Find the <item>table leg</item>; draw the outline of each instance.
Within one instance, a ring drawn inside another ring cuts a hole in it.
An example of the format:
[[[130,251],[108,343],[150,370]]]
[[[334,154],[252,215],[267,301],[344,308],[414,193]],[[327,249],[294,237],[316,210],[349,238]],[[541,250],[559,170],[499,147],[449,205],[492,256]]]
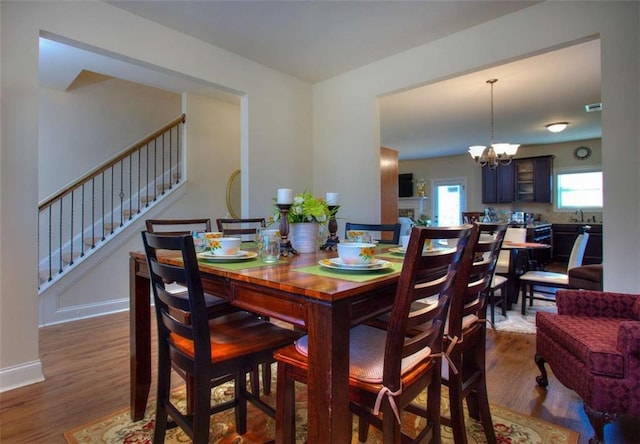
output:
[[[351,442],[351,416],[348,399],[348,366],[350,313],[348,304],[309,304],[308,317],[309,352],[308,363],[308,443],[344,443]]]
[[[133,421],[142,419],[145,413],[151,382],[151,364],[150,285],[149,279],[140,275],[138,271],[140,264],[134,257],[130,257],[130,397],[131,417]]]

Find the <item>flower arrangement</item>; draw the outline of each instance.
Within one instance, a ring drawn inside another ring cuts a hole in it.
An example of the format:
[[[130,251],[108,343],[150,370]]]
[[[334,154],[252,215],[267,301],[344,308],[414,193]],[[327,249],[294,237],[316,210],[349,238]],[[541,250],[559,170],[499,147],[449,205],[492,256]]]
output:
[[[424,226],[426,227],[431,226],[431,219],[429,215],[427,214],[421,214],[418,219],[412,220],[413,225],[418,226]]]
[[[288,221],[291,223],[324,223],[328,221],[331,213],[324,199],[314,196],[310,191],[308,191],[298,194],[293,198],[293,202],[288,213]],[[277,206],[274,206],[273,213],[273,222],[280,220],[280,212]]]

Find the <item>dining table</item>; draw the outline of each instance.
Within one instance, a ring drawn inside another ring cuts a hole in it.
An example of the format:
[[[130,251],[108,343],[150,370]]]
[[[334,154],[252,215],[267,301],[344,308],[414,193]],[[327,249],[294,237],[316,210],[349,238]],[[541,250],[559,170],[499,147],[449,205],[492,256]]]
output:
[[[225,298],[233,305],[289,324],[306,332],[309,340],[308,408],[307,441],[311,443],[342,443],[351,441],[352,428],[348,397],[349,345],[349,330],[353,326],[383,314],[391,308],[403,260],[400,248],[392,245],[379,245],[374,260],[379,265],[362,270],[342,267],[336,259],[337,252],[328,250],[281,257],[274,263],[266,263],[248,249],[246,256],[236,261],[214,260],[198,260],[204,291]],[[144,252],[131,251],[130,256],[130,393],[131,416],[134,421],[144,417],[151,383],[151,304],[149,275]],[[181,259],[174,256],[161,256],[161,260],[178,264]]]

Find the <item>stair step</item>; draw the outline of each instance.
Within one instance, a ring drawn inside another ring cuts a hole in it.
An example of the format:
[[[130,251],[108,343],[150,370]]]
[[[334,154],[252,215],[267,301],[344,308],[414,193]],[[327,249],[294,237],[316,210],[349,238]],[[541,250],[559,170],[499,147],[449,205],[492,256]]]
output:
[[[156,187],[158,191],[158,193],[162,193],[167,190],[171,188],[173,185],[173,183],[167,183],[163,184],[158,184]]]
[[[75,252],[74,250],[73,255],[70,252],[62,253],[62,260],[65,265],[67,265],[79,258],[82,254],[79,252]]]
[[[118,222],[112,222],[114,223],[108,222],[106,222],[102,225],[104,225],[104,234],[106,235],[110,234],[117,229],[120,225],[120,223]]]
[[[85,246],[89,247],[90,248],[95,245],[96,245],[103,240],[102,239],[101,237],[92,237],[94,238],[89,237],[87,238],[85,238],[84,241]]]

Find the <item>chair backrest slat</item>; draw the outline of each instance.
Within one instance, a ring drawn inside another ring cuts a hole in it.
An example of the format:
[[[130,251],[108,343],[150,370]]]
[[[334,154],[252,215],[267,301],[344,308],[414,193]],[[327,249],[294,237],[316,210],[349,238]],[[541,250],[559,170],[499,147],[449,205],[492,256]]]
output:
[[[363,231],[380,232],[381,234],[386,233],[391,233],[391,238],[389,239],[381,235],[381,239],[375,239],[382,244],[399,244],[400,240],[401,223],[389,224],[375,224],[357,223],[347,222],[345,225],[345,239],[346,237],[346,232],[352,230]]]
[[[147,219],[145,222],[147,231],[150,233],[158,233],[169,236],[190,234],[193,232],[211,232],[211,222],[209,218],[192,218],[190,219]]]
[[[229,218],[218,218],[216,221],[218,231],[222,232],[224,236],[241,236],[244,241],[251,241],[255,240],[255,236],[259,228],[263,228],[266,226],[266,222],[264,218],[237,218],[233,219]]]

